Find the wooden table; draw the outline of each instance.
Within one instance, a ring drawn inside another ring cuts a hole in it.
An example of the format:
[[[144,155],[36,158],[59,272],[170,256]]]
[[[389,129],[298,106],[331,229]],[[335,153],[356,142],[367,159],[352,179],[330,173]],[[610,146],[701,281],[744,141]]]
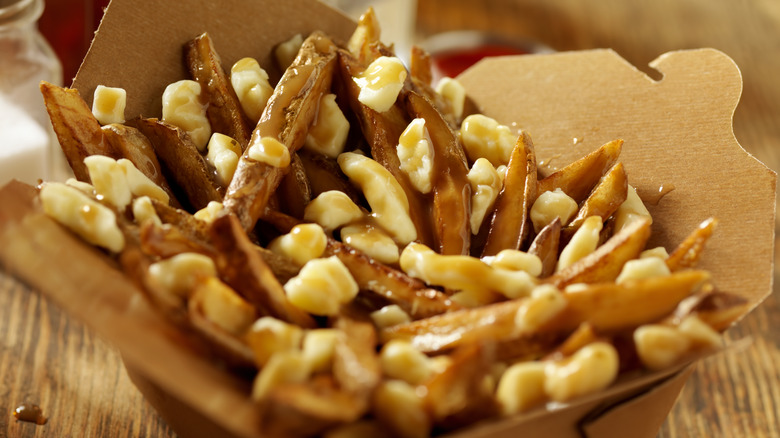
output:
[[[775,170],[780,168],[780,62],[780,2],[768,0],[662,0],[651,2],[548,0],[486,0],[478,2],[466,0],[419,0],[418,37],[456,29],[479,29],[538,40],[556,50],[573,50],[609,46],[642,70],[658,55],[670,50],[703,47],[716,47],[731,56],[741,68],[745,82],[743,97],[735,115],[735,135],[748,150]],[[27,287],[0,271],[0,413],[0,437],[168,437],[175,436],[129,381],[116,351]],[[746,348],[725,352],[700,363],[659,435],[665,437],[771,437],[780,435],[780,328],[771,322],[780,317],[777,298],[773,295],[728,333],[731,339],[751,338],[753,342]],[[37,403],[44,407],[50,422],[44,427],[14,421],[11,413],[21,403]]]

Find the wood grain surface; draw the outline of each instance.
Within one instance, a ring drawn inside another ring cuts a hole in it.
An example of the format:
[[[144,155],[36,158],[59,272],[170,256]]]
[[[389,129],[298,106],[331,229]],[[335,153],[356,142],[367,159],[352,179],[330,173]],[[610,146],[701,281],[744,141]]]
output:
[[[647,64],[665,51],[712,46],[731,56],[741,68],[744,81],[743,97],[735,115],[735,135],[745,148],[773,169],[780,169],[780,49],[780,2],[773,0],[660,0],[649,2],[562,0],[418,0],[418,39],[447,30],[468,29],[488,30],[510,36],[535,39],[558,51],[610,47],[641,69],[648,71]],[[127,377],[117,352],[45,299],[0,270],[0,437],[171,437],[175,435],[138,392]],[[659,437],[780,437],[780,330],[776,322],[780,313],[775,293],[727,334],[730,339],[752,339],[749,344],[701,361],[660,432]],[[44,427],[15,421],[11,412],[22,403],[40,404],[49,420]]]

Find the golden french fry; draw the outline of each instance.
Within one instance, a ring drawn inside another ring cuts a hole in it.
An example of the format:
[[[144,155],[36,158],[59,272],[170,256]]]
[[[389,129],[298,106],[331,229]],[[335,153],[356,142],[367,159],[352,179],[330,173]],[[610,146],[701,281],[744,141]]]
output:
[[[220,278],[255,306],[260,314],[272,316],[287,322],[293,323],[305,328],[313,328],[318,326],[311,316],[290,303],[281,284],[267,264],[263,260],[242,228],[237,218],[231,215],[225,215],[213,221],[210,231],[210,237],[216,251],[216,263]]]
[[[205,207],[211,201],[222,201],[224,190],[217,183],[205,160],[191,141],[186,133],[179,128],[156,119],[135,119],[127,122],[148,138],[154,149],[157,156],[167,170],[174,184],[183,191],[189,208],[193,212]]]
[[[417,239],[424,243],[431,244],[434,239],[429,208],[427,199],[415,189],[408,177],[400,168],[401,164],[396,151],[400,135],[406,128],[411,120],[405,110],[397,103],[387,111],[379,113],[358,101],[360,90],[358,86],[351,78],[359,76],[364,69],[357,59],[342,49],[339,53],[339,59],[343,84],[348,96],[348,100],[352,110],[358,118],[362,132],[369,145],[372,158],[379,163],[393,175],[403,189],[409,204],[409,214],[417,232]]]
[[[219,56],[210,37],[207,33],[203,33],[185,45],[185,62],[192,76],[206,92],[208,99],[207,116],[213,132],[218,132],[226,135],[236,140],[243,150],[247,147],[252,129],[252,127],[243,112],[237,96],[223,67]]]
[[[80,96],[77,90],[59,87],[43,80],[39,86],[55,133],[68,162],[76,177],[79,181],[90,182],[89,175],[84,160],[88,155],[103,155],[116,158],[110,145],[105,139],[99,123],[92,113],[89,107]]]
[[[511,155],[503,187],[496,201],[487,240],[482,252],[482,256],[492,256],[505,249],[512,249],[519,250],[531,227],[528,216],[531,207],[536,198],[537,190],[537,164],[532,140],[526,132],[521,132]]]
[[[593,216],[600,216],[604,222],[611,216],[626,199],[628,187],[627,176],[623,164],[619,162],[612,166],[608,172],[604,175],[588,197],[582,204],[577,214],[562,231],[566,241],[571,237],[588,217]]]
[[[383,376],[377,352],[377,336],[375,326],[369,321],[361,321],[348,311],[342,311],[335,323],[335,328],[342,331],[344,335],[339,337],[336,342],[333,358],[333,375],[340,388],[353,395],[368,407],[371,394]]]
[[[468,169],[465,154],[459,142],[438,110],[425,98],[414,92],[408,92],[406,97],[409,111],[413,116],[425,119],[433,150],[433,214],[434,232],[439,253],[443,255],[469,254],[471,235],[469,218],[471,207],[471,186],[467,177]]]
[[[623,140],[615,140],[605,144],[595,151],[542,179],[538,184],[538,193],[560,189],[579,203],[585,199],[607,170],[615,164],[622,148]]]
[[[310,125],[314,119],[321,97],[330,87],[336,60],[335,46],[331,40],[321,33],[315,32],[304,41],[298,56],[291,66],[286,71],[268,102],[261,118],[252,135],[249,146],[241,158],[233,178],[227,190],[224,202],[225,209],[237,216],[245,229],[251,229],[262,215],[271,197],[279,185],[287,170],[250,158],[248,154],[256,144],[261,150],[265,138],[269,137],[280,141],[291,153],[296,151],[303,145]]]
[[[682,269],[695,267],[703,251],[705,245],[711,236],[718,222],[717,218],[709,218],[700,224],[698,228],[695,230],[682,242],[678,246],[669,256],[666,261],[667,265],[672,272]]]
[[[279,198],[279,208],[294,217],[299,218],[303,218],[304,208],[312,200],[312,188],[304,166],[300,158],[296,152],[291,155],[291,160],[289,172],[283,178],[277,190],[277,194]]]
[[[372,7],[369,7],[364,14],[360,16],[355,30],[351,36],[347,46],[350,53],[363,65],[368,65],[374,58],[374,52],[370,47],[371,45],[379,42],[381,30],[378,19]]]
[[[554,221],[544,227],[537,235],[528,249],[528,253],[539,257],[542,262],[542,271],[539,278],[546,278],[553,274],[557,265],[561,230],[561,225],[560,218],[556,218]]]
[[[559,288],[576,283],[593,283],[613,281],[617,278],[625,262],[638,257],[639,253],[645,248],[646,243],[650,236],[650,220],[641,219],[627,226],[599,247],[592,253],[566,268],[561,270],[548,278],[547,281]]]
[[[410,65],[410,72],[411,78],[417,82],[430,86],[433,76],[431,66],[431,58],[429,53],[417,45],[413,45],[411,50]]]
[[[180,203],[176,198],[174,193],[163,173],[161,165],[150,142],[141,132],[134,128],[119,124],[111,124],[101,127],[104,137],[110,146],[112,150],[116,152],[117,158],[127,158],[145,175],[168,194],[170,198],[170,204],[175,207],[180,207]]]

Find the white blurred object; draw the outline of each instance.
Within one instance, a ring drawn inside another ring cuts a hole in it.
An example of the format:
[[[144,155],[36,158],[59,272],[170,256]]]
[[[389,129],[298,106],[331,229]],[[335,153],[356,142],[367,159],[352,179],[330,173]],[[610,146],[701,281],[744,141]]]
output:
[[[49,134],[21,108],[13,104],[0,94],[0,185],[4,185],[12,179],[16,179],[29,184],[36,184],[38,178],[44,178],[47,173],[47,162],[50,140]]]
[[[381,32],[381,41],[387,44],[394,43],[396,55],[408,64],[412,44],[415,34],[415,28],[417,5],[417,0],[320,0],[342,11],[356,21],[369,7],[373,7],[380,24]]]
[[[39,179],[63,179],[67,174],[62,153],[54,137],[39,88],[40,81],[44,80],[56,84],[61,84],[62,69],[58,59],[37,28],[37,21],[43,10],[43,0],[0,0],[0,184],[4,184],[14,178],[33,184]]]

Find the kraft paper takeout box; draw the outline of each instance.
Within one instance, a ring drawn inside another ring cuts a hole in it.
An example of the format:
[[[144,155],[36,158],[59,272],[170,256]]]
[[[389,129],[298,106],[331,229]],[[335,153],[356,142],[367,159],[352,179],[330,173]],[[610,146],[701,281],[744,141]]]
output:
[[[721,219],[700,266],[711,271],[719,289],[742,295],[755,306],[771,291],[776,175],[742,149],[732,132],[732,117],[741,93],[740,70],[726,55],[711,49],[666,53],[651,64],[664,78],[654,81],[609,50],[536,55],[485,60],[459,77],[479,111],[530,132],[540,160],[552,167],[564,165],[617,137],[625,140],[622,156],[632,185],[636,187],[654,217],[652,244],[672,248],[703,220],[711,216]],[[259,437],[258,411],[248,397],[250,383],[225,372],[193,349],[181,334],[152,311],[135,288],[101,252],[87,246],[40,213],[32,187],[13,182],[0,191],[0,259],[10,272],[51,298],[119,348],[135,384],[181,437]],[[276,76],[269,53],[274,45],[296,34],[322,30],[345,42],[355,25],[349,19],[321,4],[305,0],[271,1],[188,1],[113,0],[74,84],[89,103],[97,84],[126,88],[128,97],[126,116],[159,116],[162,91],[168,83],[188,77],[182,63],[182,44],[206,30],[210,33],[226,67],[245,55],[255,57]],[[488,422],[451,434],[458,437],[517,436],[600,437],[655,436],[693,367],[687,366],[621,380],[609,390],[548,411],[543,408],[520,416]]]

